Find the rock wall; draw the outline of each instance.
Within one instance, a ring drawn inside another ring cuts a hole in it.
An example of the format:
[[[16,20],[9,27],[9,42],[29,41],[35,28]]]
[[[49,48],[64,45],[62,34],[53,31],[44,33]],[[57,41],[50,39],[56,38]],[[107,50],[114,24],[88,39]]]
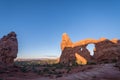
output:
[[[109,40],[105,38],[100,38],[99,40],[91,39],[87,39],[79,41],[74,43],[70,40],[69,36],[65,33],[62,36],[61,48],[62,52],[62,53],[60,57],[60,63],[63,64],[67,65],[71,65],[75,63],[82,64],[87,64],[87,62],[94,61],[98,63],[104,61],[108,60],[107,61],[117,60],[120,58],[118,58],[120,55],[120,40],[116,39]],[[91,56],[89,50],[86,48],[88,44],[92,44],[91,43],[95,45],[94,54],[95,55]]]
[[[100,62],[108,60],[110,62],[113,60],[118,60],[118,58],[120,55],[120,44],[118,44],[119,39],[118,41],[117,39],[115,40],[116,39],[111,40],[105,39],[100,39],[99,42],[95,43],[95,46],[94,57],[97,62]]]
[[[10,32],[12,33],[7,34],[9,35],[3,36],[4,37],[0,39],[0,65],[3,66],[12,66],[15,58],[17,57],[18,49],[18,42],[16,37],[16,33],[14,32]]]

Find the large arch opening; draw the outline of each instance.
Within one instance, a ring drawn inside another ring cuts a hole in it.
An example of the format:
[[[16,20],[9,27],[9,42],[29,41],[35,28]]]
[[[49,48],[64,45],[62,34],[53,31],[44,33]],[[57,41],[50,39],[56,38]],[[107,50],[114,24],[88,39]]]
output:
[[[88,43],[87,48],[89,51],[91,56],[95,55],[94,54],[95,44],[89,44]]]

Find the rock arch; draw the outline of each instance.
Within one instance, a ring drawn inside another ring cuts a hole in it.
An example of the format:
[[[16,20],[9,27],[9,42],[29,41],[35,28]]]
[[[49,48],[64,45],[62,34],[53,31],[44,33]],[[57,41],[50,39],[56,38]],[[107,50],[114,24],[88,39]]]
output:
[[[60,62],[61,64],[70,65],[75,62],[81,62],[81,64],[85,64],[90,61],[94,60],[96,62],[101,62],[105,60],[108,60],[109,61],[113,59],[118,59],[118,56],[120,56],[120,40],[116,39],[109,40],[105,38],[101,38],[98,40],[92,39],[88,38],[90,39],[81,40],[77,42],[73,43],[70,39],[68,35],[65,32],[62,36],[61,48],[62,52],[61,56],[60,57]],[[92,57],[90,54],[89,50],[86,48],[88,44],[94,44],[95,46],[94,52],[94,56]],[[78,60],[78,55],[79,57],[79,60],[81,61],[75,61]],[[81,56],[82,58],[81,60],[80,58]],[[77,57],[76,55],[77,52]],[[86,63],[85,61],[86,59]]]

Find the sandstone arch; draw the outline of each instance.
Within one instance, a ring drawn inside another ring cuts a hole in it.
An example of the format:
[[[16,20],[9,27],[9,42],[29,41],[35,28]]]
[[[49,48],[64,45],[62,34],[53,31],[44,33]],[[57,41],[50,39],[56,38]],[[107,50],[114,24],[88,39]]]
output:
[[[61,56],[60,57],[60,63],[62,64],[69,65],[75,62],[78,62],[76,61],[78,58],[76,58],[76,52],[78,56],[79,53],[79,57],[80,59],[80,55],[82,57],[81,62],[85,63],[85,59],[86,61],[86,63],[92,60],[94,60],[96,62],[101,62],[105,60],[111,61],[109,60],[116,59],[117,61],[118,57],[119,55],[120,57],[120,40],[116,39],[109,40],[105,38],[101,38],[98,40],[93,39],[89,38],[90,39],[81,40],[77,42],[73,43],[70,39],[68,35],[65,32],[62,36],[61,48],[62,52]],[[94,44],[95,46],[94,53],[93,57],[91,56],[89,50],[85,47],[89,44]]]

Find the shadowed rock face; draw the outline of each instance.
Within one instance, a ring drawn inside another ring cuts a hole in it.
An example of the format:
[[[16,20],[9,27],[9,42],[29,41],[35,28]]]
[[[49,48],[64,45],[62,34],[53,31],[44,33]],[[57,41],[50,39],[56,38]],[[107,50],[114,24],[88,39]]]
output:
[[[12,33],[7,34],[9,35],[3,36],[4,37],[0,39],[0,61],[1,65],[0,63],[1,67],[2,65],[5,66],[12,66],[15,58],[17,57],[18,49],[18,42],[16,37],[16,33],[14,32],[10,32]]]
[[[87,62],[94,61],[98,63],[103,61],[105,60],[110,61],[114,60],[118,60],[120,55],[120,40],[116,39],[109,40],[105,38],[100,38],[99,40],[91,39],[87,39],[79,41],[74,43],[70,40],[69,36],[65,33],[62,36],[61,48],[62,52],[62,53],[60,57],[60,63],[63,64],[68,65],[72,65],[72,63],[76,63],[76,61],[79,65],[80,63],[82,64],[86,64]],[[92,44],[91,43],[95,45],[94,54],[95,55],[91,56],[89,50],[86,48],[88,44]]]
[[[120,55],[120,44],[118,44],[118,41],[120,40],[110,40],[106,39],[101,41],[100,41],[97,43],[95,43],[95,48],[96,48],[94,52],[94,57],[96,61],[97,59],[97,62],[100,62],[106,60],[110,61],[114,60],[118,60],[118,58]]]

